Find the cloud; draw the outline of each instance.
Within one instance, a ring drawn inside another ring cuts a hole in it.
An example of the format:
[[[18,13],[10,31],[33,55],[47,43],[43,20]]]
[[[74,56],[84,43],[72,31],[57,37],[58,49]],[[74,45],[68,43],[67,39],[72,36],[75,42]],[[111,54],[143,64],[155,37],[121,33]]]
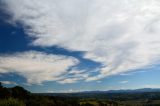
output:
[[[139,73],[144,73],[148,71],[140,70],[142,71],[137,71],[126,73],[122,73],[119,75],[124,76],[129,76]]]
[[[83,92],[85,90],[77,90],[73,89],[70,89],[66,90],[57,90],[59,91],[55,90],[48,90],[45,92],[50,93],[74,93]]]
[[[64,84],[75,83],[79,81],[82,81],[83,79],[83,81],[88,78],[90,73],[86,72],[86,70],[78,70],[72,69],[74,70],[71,70],[67,73],[66,74],[64,77],[65,78],[58,81],[60,84]]]
[[[97,81],[97,83],[101,83],[103,81]]]
[[[145,88],[160,88],[160,85],[155,85],[157,84],[153,85],[151,85],[147,84],[149,85],[144,85]]]
[[[129,82],[129,81],[124,80],[126,81],[121,81],[118,83],[125,84]]]
[[[19,74],[20,75],[24,76],[29,84],[40,84],[45,81],[56,81],[61,79],[65,79],[61,76],[63,76],[63,74],[67,73],[67,70],[71,67],[78,64],[79,61],[76,59],[75,58],[66,56],[49,54],[41,52],[31,51],[27,51],[29,52],[18,53],[5,55],[1,55],[0,58],[0,73],[4,73],[15,72]]]
[[[79,80],[81,79],[78,78],[69,78],[65,79],[58,81],[60,84],[65,84],[74,83],[78,81]]]
[[[134,74],[132,73],[123,73],[119,75],[123,76],[130,76]]]
[[[17,85],[17,83],[12,81],[0,81],[1,83],[7,85],[11,85],[12,84],[13,85]]]
[[[34,38],[31,45],[44,47],[53,46],[57,46],[73,51],[83,51],[84,53],[83,58],[85,58],[101,63],[102,65],[97,75],[89,75],[86,81],[98,80],[104,78],[108,76],[135,70],[136,69],[144,68],[155,64],[159,61],[160,57],[160,12],[160,1],[156,0],[122,0],[124,1],[116,0],[94,0],[90,1],[86,0],[39,0],[37,3],[37,0],[2,0],[6,12],[12,16],[12,22],[20,22],[24,27],[25,32],[31,37]],[[31,79],[31,81],[35,79]]]

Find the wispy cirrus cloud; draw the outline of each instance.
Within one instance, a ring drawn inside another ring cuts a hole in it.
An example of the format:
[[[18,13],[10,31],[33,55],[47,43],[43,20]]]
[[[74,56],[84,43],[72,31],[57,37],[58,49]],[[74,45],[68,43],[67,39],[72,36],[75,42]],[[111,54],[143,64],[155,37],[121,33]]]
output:
[[[77,90],[73,89],[70,89],[66,90],[62,90],[58,91],[59,94],[60,93],[74,93],[83,92],[85,90]],[[56,90],[48,90],[45,92],[50,93],[57,93],[58,92]]]
[[[156,84],[148,84],[143,86],[145,87],[143,88],[160,88],[160,85]]]
[[[148,71],[147,69],[147,71],[141,70],[142,71],[137,71],[126,73],[122,73],[119,75],[124,76],[129,76],[139,73],[144,73]]]
[[[82,70],[74,69],[74,68],[68,72],[64,77],[66,77],[64,79],[57,81],[61,84],[64,84],[75,83],[79,81],[83,81],[89,77],[90,73],[90,72],[85,71],[87,70]]]
[[[19,85],[15,82],[11,81],[0,81],[2,84],[9,85]]]
[[[124,84],[128,83],[130,81],[125,80],[124,81],[120,81],[119,83]]]
[[[56,81],[61,79],[65,79],[65,77],[63,77],[63,74],[67,73],[67,70],[71,67],[78,64],[79,61],[76,59],[75,58],[61,55],[57,55],[49,54],[41,52],[33,51],[26,51],[28,52],[24,52],[18,53],[1,55],[0,58],[0,72],[3,73],[15,72],[22,76],[26,78],[27,82],[30,84],[40,84],[45,81]]]
[[[53,46],[57,46],[73,51],[83,51],[84,53],[83,58],[85,58],[101,63],[102,65],[97,75],[89,75],[86,81],[98,80],[105,77],[118,74],[137,69],[142,68],[156,64],[160,57],[160,18],[160,1],[156,0],[122,0],[124,1],[116,0],[94,0],[90,1],[86,0],[60,0],[38,0],[13,0],[15,1],[7,0],[2,0],[2,3],[4,3],[6,10],[12,17],[12,22],[19,22],[23,24],[25,30],[28,35],[34,38],[31,45],[44,47]]]

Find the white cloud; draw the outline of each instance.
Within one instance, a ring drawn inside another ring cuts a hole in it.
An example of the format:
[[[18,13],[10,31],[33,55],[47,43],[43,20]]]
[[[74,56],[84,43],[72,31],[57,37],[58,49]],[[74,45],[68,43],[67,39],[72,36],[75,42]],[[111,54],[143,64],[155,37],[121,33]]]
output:
[[[153,85],[151,85],[147,84],[149,85],[144,85],[144,88],[160,88],[160,85],[155,85],[157,84]]]
[[[134,74],[132,73],[123,73],[119,75],[123,76],[129,76]]]
[[[137,71],[126,73],[122,73],[119,75],[124,76],[129,76],[139,73],[144,73],[148,71],[144,71],[140,70],[142,71]]]
[[[103,81],[97,81],[97,83],[101,83]]]
[[[60,55],[47,54],[45,53],[33,51],[27,51],[29,52],[18,53],[7,55],[1,55],[0,58],[0,72],[5,73],[11,72],[15,72],[25,77],[26,78],[28,83],[33,84],[40,84],[45,81],[54,81],[62,79],[65,79],[61,76],[66,73],[67,73],[67,71],[70,67],[78,64],[78,60],[72,57],[68,57]]]
[[[58,81],[60,84],[64,84],[75,83],[79,81],[84,80],[88,78],[90,73],[85,70],[79,70],[75,68],[74,68],[71,70],[63,76],[64,78]]]
[[[84,57],[97,62],[99,62],[104,66],[99,70],[99,74],[85,79],[88,81],[96,80],[112,75],[114,75],[141,68],[148,66],[154,65],[160,58],[160,5],[160,0],[111,0],[70,0],[29,0],[3,0],[6,9],[13,17],[13,21],[18,21],[22,23],[27,34],[30,36],[35,38],[32,43],[33,45],[38,46],[43,46],[43,47],[56,45],[60,47],[75,51],[85,51]]]
[[[78,78],[69,78],[65,79],[58,81],[60,84],[65,84],[74,83],[78,81],[79,80],[81,79]]]
[[[126,81],[121,81],[118,83],[125,84],[129,82],[130,81],[124,80]]]
[[[50,93],[71,93],[80,92],[80,90],[76,90],[70,89],[68,90],[57,90],[59,91],[53,90],[48,90],[45,92]]]
[[[12,81],[0,81],[1,83],[7,85],[11,85],[12,84],[13,85],[17,85],[17,83]]]

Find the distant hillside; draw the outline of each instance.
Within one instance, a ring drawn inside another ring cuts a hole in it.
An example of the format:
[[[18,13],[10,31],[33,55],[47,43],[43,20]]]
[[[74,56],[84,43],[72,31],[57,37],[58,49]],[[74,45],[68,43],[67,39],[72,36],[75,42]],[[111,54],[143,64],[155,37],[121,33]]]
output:
[[[17,86],[10,88],[3,87],[0,82],[0,106],[160,106],[160,89],[149,89],[149,88],[133,90],[120,90],[100,91],[89,91],[74,93],[45,93],[35,94],[31,93],[23,88],[24,87]]]
[[[79,93],[137,93],[150,92],[160,92],[160,87],[159,89],[151,88],[142,88],[144,89],[140,89],[130,90],[131,89],[125,90],[115,90],[101,91],[85,91]]]

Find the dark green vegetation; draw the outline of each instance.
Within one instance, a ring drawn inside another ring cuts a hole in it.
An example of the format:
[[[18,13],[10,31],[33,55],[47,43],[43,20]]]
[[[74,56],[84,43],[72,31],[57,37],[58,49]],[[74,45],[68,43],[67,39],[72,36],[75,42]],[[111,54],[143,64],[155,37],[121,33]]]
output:
[[[34,94],[29,92],[23,88],[18,86],[11,88],[6,88],[1,85],[1,82],[0,84],[0,106],[160,106],[160,92],[133,92],[113,93],[95,92],[91,92],[75,93],[51,94]]]

